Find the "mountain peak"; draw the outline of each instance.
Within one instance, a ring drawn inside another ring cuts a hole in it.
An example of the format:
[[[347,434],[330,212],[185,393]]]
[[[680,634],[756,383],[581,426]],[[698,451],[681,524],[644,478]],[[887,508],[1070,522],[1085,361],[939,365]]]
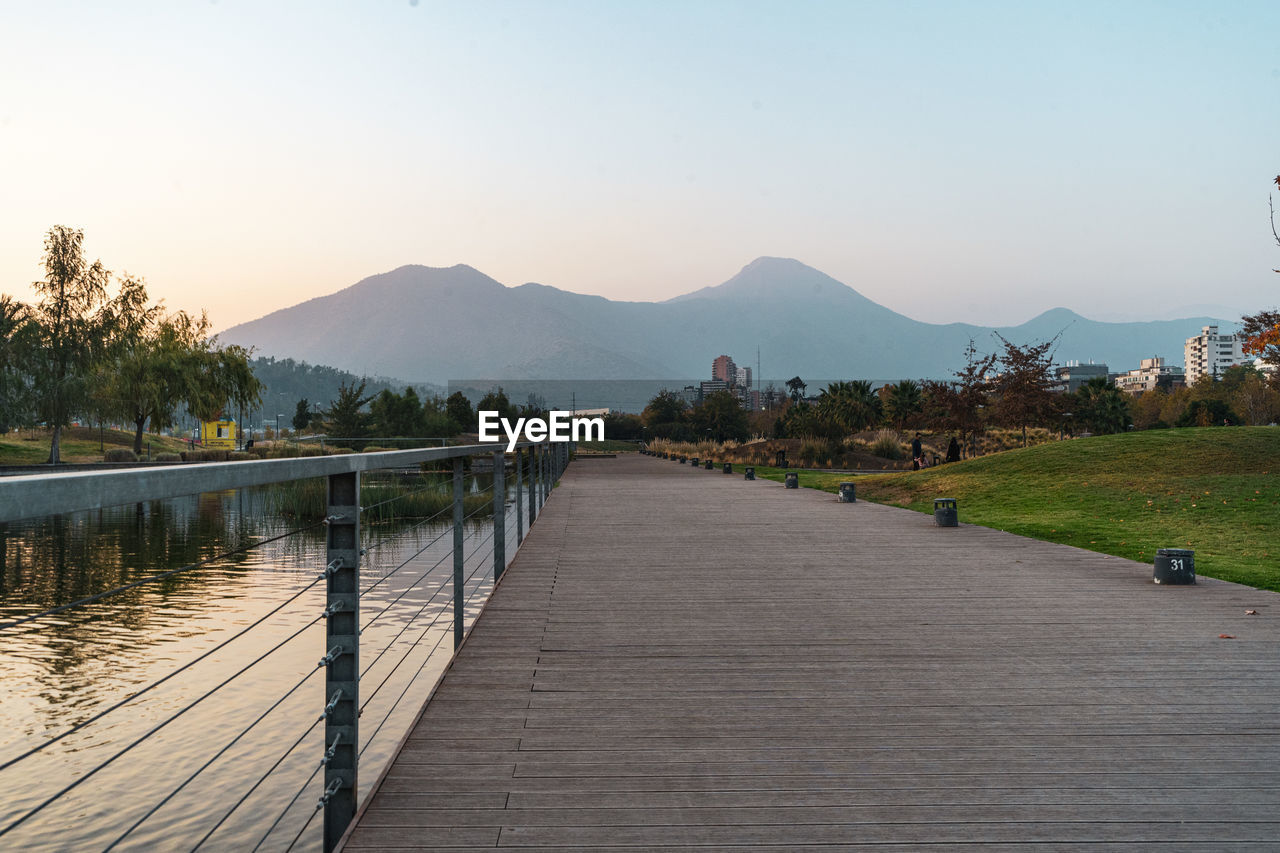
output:
[[[795,259],[763,256],[747,264],[733,277],[720,285],[708,287],[665,301],[673,303],[696,299],[742,298],[772,300],[818,300],[842,299],[850,297],[862,298],[854,289]]]

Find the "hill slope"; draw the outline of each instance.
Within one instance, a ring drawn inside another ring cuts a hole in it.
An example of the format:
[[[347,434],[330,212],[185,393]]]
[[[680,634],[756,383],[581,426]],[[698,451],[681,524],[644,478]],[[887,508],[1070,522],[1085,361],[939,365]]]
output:
[[[1058,542],[1152,564],[1157,548],[1195,549],[1197,573],[1280,592],[1280,446],[1280,428],[1266,427],[1158,430],[1071,440],[1001,453],[922,471],[869,476],[857,479],[858,497],[932,513],[934,497],[957,497],[961,522],[992,527],[1042,540]],[[801,484],[836,491],[843,475],[802,473]]]

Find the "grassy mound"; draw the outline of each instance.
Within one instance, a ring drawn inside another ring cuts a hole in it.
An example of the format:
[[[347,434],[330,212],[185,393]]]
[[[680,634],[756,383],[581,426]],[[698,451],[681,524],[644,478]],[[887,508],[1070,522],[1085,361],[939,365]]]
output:
[[[114,448],[133,448],[134,432],[112,429],[100,431],[95,427],[69,427],[64,429],[61,441],[61,457],[64,462],[102,462],[105,452]],[[32,465],[45,463],[49,454],[52,431],[47,429],[23,429],[0,435],[0,465]],[[175,438],[144,434],[143,445],[143,459],[149,444],[153,453],[176,452],[187,448],[185,441]]]
[[[1150,563],[1158,548],[1194,548],[1197,573],[1280,592],[1280,429],[1265,427],[1158,430],[1057,442],[923,470],[861,477],[857,481],[858,497],[930,513],[934,497],[957,497],[962,521]],[[848,475],[801,472],[800,485],[834,492]],[[781,471],[763,468],[758,475],[781,480]]]

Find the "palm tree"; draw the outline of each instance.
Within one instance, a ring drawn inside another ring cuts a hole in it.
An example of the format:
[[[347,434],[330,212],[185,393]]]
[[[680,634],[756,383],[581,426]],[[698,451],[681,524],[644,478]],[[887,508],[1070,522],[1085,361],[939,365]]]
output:
[[[837,425],[848,432],[856,432],[875,424],[880,419],[881,405],[879,397],[874,393],[870,382],[865,380],[834,382],[825,389],[819,397],[818,408],[819,414],[825,419]]]
[[[899,431],[903,430],[907,419],[913,414],[922,411],[923,403],[921,388],[919,384],[911,380],[903,380],[890,388],[887,395],[886,406],[888,416],[895,422]]]
[[[1122,432],[1127,428],[1130,419],[1129,402],[1127,396],[1103,377],[1093,377],[1076,392],[1076,418],[1097,434],[1106,434]]]

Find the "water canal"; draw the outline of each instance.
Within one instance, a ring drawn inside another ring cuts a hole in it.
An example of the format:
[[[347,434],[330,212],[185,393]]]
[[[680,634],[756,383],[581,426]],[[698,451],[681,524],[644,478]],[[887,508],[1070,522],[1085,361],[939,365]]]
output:
[[[280,515],[278,494],[265,487],[206,494],[8,524],[0,538],[0,625],[151,576],[208,560],[204,565],[32,622],[0,630],[0,762],[1,829],[74,783],[80,784],[0,837],[0,848],[31,850],[256,850],[319,850],[322,738],[324,626],[324,533],[321,524]],[[452,654],[452,528],[447,510],[437,518],[363,520],[361,625],[361,796],[371,786]],[[469,625],[492,587],[492,520],[479,513],[466,524],[465,590]],[[508,492],[507,559],[516,552],[514,495]],[[491,479],[479,474],[466,482],[478,505],[491,487]]]

